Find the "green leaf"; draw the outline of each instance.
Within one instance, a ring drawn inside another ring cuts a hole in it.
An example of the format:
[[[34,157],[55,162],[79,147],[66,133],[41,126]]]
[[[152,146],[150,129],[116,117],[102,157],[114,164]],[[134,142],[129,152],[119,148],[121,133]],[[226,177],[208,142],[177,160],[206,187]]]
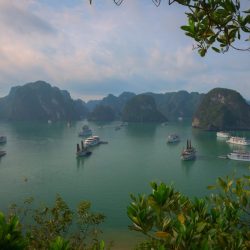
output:
[[[192,31],[190,27],[191,26],[181,26],[180,28],[185,31],[191,32]]]
[[[207,51],[206,49],[202,48],[203,49],[199,49],[198,52],[201,56],[202,57],[204,57]]]
[[[100,250],[104,250],[105,248],[105,244],[103,240],[101,240],[100,245]]]
[[[208,223],[203,222],[199,222],[197,225],[197,231],[200,233],[203,231],[207,224]]]
[[[247,10],[242,12],[245,13],[249,13],[250,15],[250,9]]]
[[[212,47],[212,48],[215,52],[220,53],[220,49],[216,48],[217,47]],[[213,186],[208,186],[208,189],[212,190],[210,189],[215,189],[215,187]]]

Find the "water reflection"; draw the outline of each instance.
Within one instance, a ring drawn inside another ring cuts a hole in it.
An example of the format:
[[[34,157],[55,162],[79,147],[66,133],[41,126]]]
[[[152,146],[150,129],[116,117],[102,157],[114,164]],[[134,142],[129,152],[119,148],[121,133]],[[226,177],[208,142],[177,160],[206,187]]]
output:
[[[12,122],[14,123],[9,123],[8,126],[11,130],[11,134],[15,134],[19,137],[22,137],[26,139],[30,138],[34,139],[34,137],[39,138],[41,138],[62,137],[65,129],[67,128],[66,123],[60,122],[49,124],[45,122]]]
[[[77,169],[79,170],[80,169],[84,169],[84,165],[85,159],[84,157],[76,157]]]
[[[143,124],[143,126],[139,123],[130,123],[129,125],[125,127],[125,131],[127,136],[134,137],[144,137],[142,138],[149,137],[154,137],[154,136],[156,132],[157,127],[161,126],[159,125],[161,124],[154,124],[156,123],[148,124]]]

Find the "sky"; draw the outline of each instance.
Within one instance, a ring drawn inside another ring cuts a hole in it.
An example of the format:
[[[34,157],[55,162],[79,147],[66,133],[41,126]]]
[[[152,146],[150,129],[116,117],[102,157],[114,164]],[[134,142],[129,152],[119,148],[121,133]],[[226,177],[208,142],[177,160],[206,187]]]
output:
[[[224,87],[234,89],[241,93],[246,99],[250,100],[250,53],[231,50],[223,55],[211,51],[202,59],[196,51],[192,50],[194,41],[185,35],[180,26],[186,24],[185,8],[181,7],[176,4],[169,6],[166,0],[157,8],[150,0],[125,0],[121,6],[116,6],[112,0],[94,0],[91,6],[88,0],[0,0],[0,97],[7,95],[11,87],[39,80],[43,80],[62,89],[68,90],[73,98],[80,98],[84,100],[99,99],[109,94],[119,95],[124,91],[139,93],[148,92],[163,93],[173,91],[184,90],[205,93],[216,87]],[[250,0],[242,0],[249,6]]]

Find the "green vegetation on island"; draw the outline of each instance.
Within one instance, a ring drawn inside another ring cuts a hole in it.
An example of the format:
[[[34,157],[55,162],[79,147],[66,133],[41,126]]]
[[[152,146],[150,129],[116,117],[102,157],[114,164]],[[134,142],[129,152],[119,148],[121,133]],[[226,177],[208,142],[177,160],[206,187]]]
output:
[[[28,83],[22,86],[17,86],[11,88],[9,95],[0,99],[0,119],[3,119],[13,121],[35,120],[44,121],[50,120],[54,121],[71,120],[78,120],[82,118],[86,117],[87,111],[84,101],[78,100],[74,101],[66,90],[63,91],[56,87],[53,87],[49,84],[43,81],[38,81],[36,82]]]
[[[156,105],[158,110],[163,114],[170,120],[176,119],[179,117],[188,118],[192,118],[194,113],[196,110],[202,99],[204,95],[205,94],[200,94],[196,92],[187,93],[189,92],[183,90],[181,90],[183,91],[174,92],[170,92],[162,94],[148,93],[150,95],[154,98]]]
[[[92,112],[89,113],[88,118],[89,121],[111,121],[115,120],[115,113],[113,109],[109,106],[105,105],[97,105]]]
[[[170,120],[176,120],[178,117],[189,118],[191,119],[198,106],[203,98],[204,94],[200,94],[196,92],[189,93],[183,90],[178,92],[156,93],[143,93],[143,95],[148,95],[153,97],[156,105],[157,110],[159,111],[166,117]],[[136,96],[134,93],[128,92],[124,92],[118,96],[115,96],[111,94],[105,97],[101,100],[92,100],[87,102],[86,105],[90,112],[98,105],[108,105],[113,109],[115,113],[116,119],[121,119],[122,114],[123,110],[127,103],[130,99]]]
[[[167,121],[167,119],[162,113],[158,111],[153,97],[145,94],[141,94],[134,97],[129,100],[126,104],[123,110],[122,115],[122,121],[129,122],[162,122]]]
[[[233,90],[222,88],[215,88],[209,92],[205,95],[195,114],[193,118],[192,125],[193,127],[208,130],[250,130],[250,107],[247,103],[245,99],[237,92]]]

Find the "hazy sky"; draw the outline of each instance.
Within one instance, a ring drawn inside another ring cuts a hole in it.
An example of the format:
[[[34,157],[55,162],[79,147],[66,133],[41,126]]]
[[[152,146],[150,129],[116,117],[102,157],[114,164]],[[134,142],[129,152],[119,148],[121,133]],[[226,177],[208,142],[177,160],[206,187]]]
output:
[[[117,95],[124,91],[129,91],[138,93],[150,91],[159,93],[180,90],[206,92],[215,87],[225,87],[238,90],[245,98],[250,99],[250,53],[230,50],[230,52],[222,55],[210,51],[205,58],[201,58],[196,51],[192,51],[193,41],[189,38],[178,28],[186,23],[185,10],[176,4],[169,6],[167,0],[163,1],[160,7],[156,8],[150,0],[127,0],[119,7],[115,6],[112,0],[93,0],[93,6],[89,5],[88,0],[0,0],[0,96],[6,95],[9,91],[10,87],[38,80],[44,80],[59,88],[68,90],[74,98],[79,97],[84,100],[100,98],[110,93]],[[246,3],[250,5],[250,0],[242,0]]]

